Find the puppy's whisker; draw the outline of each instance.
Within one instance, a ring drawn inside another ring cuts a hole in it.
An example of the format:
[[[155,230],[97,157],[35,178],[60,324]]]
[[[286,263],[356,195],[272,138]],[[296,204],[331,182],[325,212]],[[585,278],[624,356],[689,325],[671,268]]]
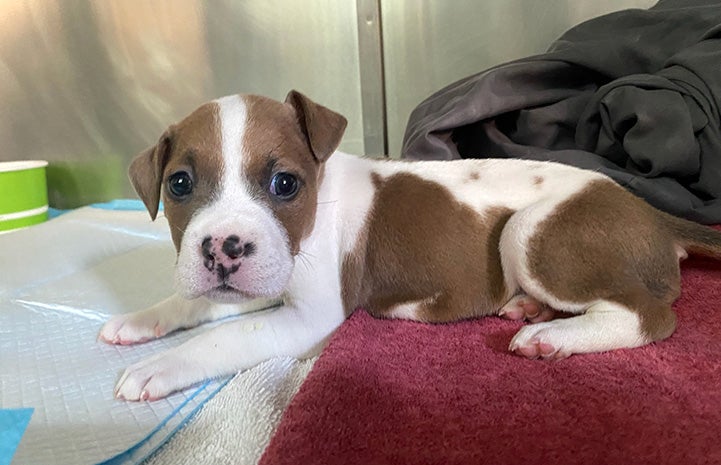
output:
[[[301,250],[301,251],[298,252],[297,256],[300,262],[303,263],[307,270],[311,270],[313,268],[313,264],[311,258],[315,258],[313,255],[308,253]]]
[[[298,257],[299,261],[305,266],[306,270],[310,269],[312,266],[310,263],[310,262],[306,256],[300,253],[299,252]]]
[[[300,250],[299,253],[300,254],[307,258],[316,258],[315,255],[303,250]]]

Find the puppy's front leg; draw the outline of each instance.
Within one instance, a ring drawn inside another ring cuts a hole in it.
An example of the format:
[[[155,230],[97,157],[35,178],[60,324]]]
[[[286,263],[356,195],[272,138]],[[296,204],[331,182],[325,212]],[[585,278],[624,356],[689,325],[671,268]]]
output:
[[[164,397],[170,393],[204,380],[234,373],[254,366],[273,357],[284,356],[303,358],[312,356],[319,352],[326,339],[343,319],[329,320],[319,323],[317,317],[314,321],[292,306],[283,306],[276,309],[244,317],[238,320],[224,324],[198,336],[177,347],[138,363],[128,368],[118,382],[115,391],[116,398],[131,400],[152,400]]]
[[[176,294],[146,309],[131,313],[113,316],[101,329],[97,339],[112,344],[126,345],[144,342],[164,336],[176,330],[194,327],[202,323],[219,319],[229,316],[253,311],[271,307],[279,304],[281,300],[261,299],[250,300],[236,304],[216,304],[203,297],[192,300],[185,299]]]

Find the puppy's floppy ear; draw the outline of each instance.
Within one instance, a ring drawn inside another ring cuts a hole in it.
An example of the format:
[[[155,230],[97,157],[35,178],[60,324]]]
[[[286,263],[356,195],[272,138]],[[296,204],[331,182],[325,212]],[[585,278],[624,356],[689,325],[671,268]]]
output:
[[[325,162],[328,158],[337,148],[342,138],[347,122],[345,117],[325,107],[314,102],[298,91],[292,90],[287,96],[285,102],[291,105],[295,111],[301,128],[308,141],[311,150],[317,162]]]
[[[129,168],[129,177],[135,190],[144,203],[150,214],[152,221],[156,219],[159,207],[163,172],[166,164],[172,140],[169,128],[161,137],[158,143],[137,155],[132,161]]]

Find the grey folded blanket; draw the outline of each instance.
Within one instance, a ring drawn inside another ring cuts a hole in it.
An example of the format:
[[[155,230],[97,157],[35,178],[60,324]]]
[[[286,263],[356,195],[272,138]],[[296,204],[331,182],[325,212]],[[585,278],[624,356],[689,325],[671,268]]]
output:
[[[454,83],[423,101],[411,114],[405,133],[402,157],[414,159],[445,159],[491,157],[507,157],[555,161],[603,172],[662,210],[703,223],[721,223],[721,130],[719,112],[721,93],[721,2],[663,0],[648,10],[625,10],[593,19],[574,27],[553,43],[547,53],[504,64]]]

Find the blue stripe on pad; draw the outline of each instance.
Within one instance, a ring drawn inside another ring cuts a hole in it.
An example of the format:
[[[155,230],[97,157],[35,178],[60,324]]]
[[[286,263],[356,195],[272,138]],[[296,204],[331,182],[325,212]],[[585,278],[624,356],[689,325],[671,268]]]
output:
[[[34,410],[33,408],[23,408],[19,409],[0,409],[0,465],[10,465],[13,456],[27,427]]]
[[[115,199],[108,202],[91,204],[91,207],[105,210],[124,211],[144,211],[146,208],[142,201],[135,199]],[[163,210],[162,201],[159,206],[159,211]]]
[[[135,199],[116,199],[106,202],[90,204],[90,207],[104,210],[117,211],[143,211],[146,209],[142,201]],[[58,217],[73,210],[74,209],[60,209],[52,207],[49,207],[48,212],[48,219],[53,219]],[[159,211],[163,211],[162,201],[159,205]]]

